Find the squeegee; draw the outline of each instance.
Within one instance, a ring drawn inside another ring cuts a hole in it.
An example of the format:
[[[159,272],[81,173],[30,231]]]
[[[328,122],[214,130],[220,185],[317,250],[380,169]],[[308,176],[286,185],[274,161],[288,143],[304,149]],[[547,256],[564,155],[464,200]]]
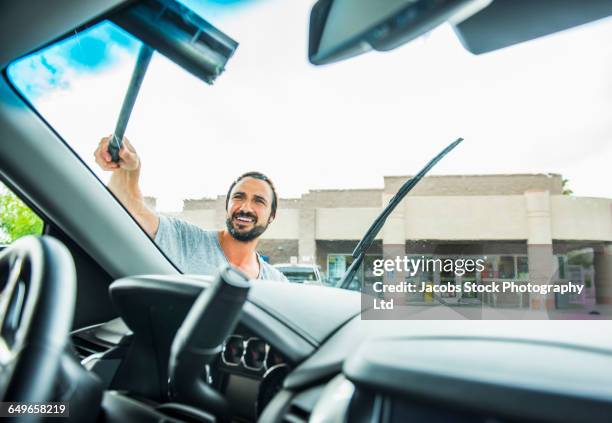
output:
[[[159,52],[198,78],[211,85],[223,71],[226,63],[233,54],[238,45],[238,43],[183,5],[174,0],[144,0],[119,11],[112,16],[110,20],[143,42],[138,55],[135,66],[108,149],[114,162],[118,162],[124,134],[154,50]]]

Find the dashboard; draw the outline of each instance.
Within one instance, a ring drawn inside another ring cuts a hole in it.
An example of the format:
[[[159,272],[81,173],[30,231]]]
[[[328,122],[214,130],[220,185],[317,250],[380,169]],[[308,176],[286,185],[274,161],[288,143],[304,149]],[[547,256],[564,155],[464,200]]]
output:
[[[263,410],[282,388],[285,378],[294,367],[289,359],[259,334],[240,323],[231,336],[223,343],[221,351],[215,360],[201,369],[201,379],[221,393],[228,401],[233,412],[235,421],[255,421]],[[123,362],[129,360],[127,356],[134,335],[120,318],[109,322],[75,331],[72,335],[72,341],[81,362],[87,369],[97,374],[102,380],[106,388],[114,388]]]
[[[255,421],[282,390],[288,377],[294,369],[314,354],[325,341],[346,322],[359,314],[361,305],[359,293],[312,285],[300,285],[298,293],[296,284],[254,281],[238,323],[232,334],[227,337],[215,359],[200,369],[202,379],[228,401],[234,419],[240,421]],[[168,400],[168,364],[170,347],[177,331],[198,295],[210,286],[210,277],[180,276],[142,276],[126,278],[114,282],[110,288],[111,299],[122,317],[106,324],[84,329],[73,333],[73,343],[82,350],[82,362],[89,370],[98,374],[107,390],[127,392],[133,398],[144,398],[160,405]],[[300,298],[300,307],[286,298]]]
[[[612,337],[604,336],[609,330],[609,322],[535,321],[385,321],[365,320],[360,317],[360,295],[337,289],[313,286],[268,283],[264,286],[254,286],[235,330],[225,341],[215,361],[202,371],[203,378],[229,401],[236,420],[274,422],[340,419],[345,421],[392,422],[408,419],[512,422],[517,421],[607,421],[612,411],[612,387],[608,373],[612,371]],[[106,387],[163,402],[163,369],[168,358],[154,352],[167,350],[181,320],[175,316],[187,311],[200,287],[186,279],[174,278],[170,287],[164,280],[146,278],[146,296],[141,291],[141,280],[114,285],[113,299],[120,309],[129,305],[129,311],[122,315],[130,329],[112,330],[106,325],[95,329],[97,339],[104,338],[115,347],[105,353],[89,368],[99,372],[119,356],[117,369]],[[81,331],[73,339],[83,342],[88,331]],[[290,298],[300,298],[300,307],[296,307]],[[149,342],[152,338],[156,344],[153,352]],[[141,370],[137,373],[129,373],[134,366]],[[337,302],[336,308],[330,308],[330,302]],[[182,303],[183,294],[191,299]]]

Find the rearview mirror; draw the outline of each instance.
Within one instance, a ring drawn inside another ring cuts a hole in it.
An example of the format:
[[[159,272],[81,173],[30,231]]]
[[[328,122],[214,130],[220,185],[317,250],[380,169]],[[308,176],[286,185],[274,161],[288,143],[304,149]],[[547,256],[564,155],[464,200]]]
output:
[[[492,0],[323,0],[319,0],[313,7],[310,18],[309,51],[309,59],[311,63],[318,65],[330,63],[351,57],[372,49],[380,51],[388,51],[424,34],[445,22],[458,23],[490,4]]]

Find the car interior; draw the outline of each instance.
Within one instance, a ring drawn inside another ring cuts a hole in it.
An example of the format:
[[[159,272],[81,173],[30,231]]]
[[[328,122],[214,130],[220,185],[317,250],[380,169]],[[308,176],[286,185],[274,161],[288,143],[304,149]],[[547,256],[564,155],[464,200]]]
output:
[[[361,293],[317,284],[250,281],[229,266],[217,275],[186,275],[175,267],[82,160],[12,83],[6,72],[10,63],[102,21],[109,19],[207,84],[221,75],[236,43],[185,7],[171,0],[56,0],[52,2],[27,0],[5,2],[0,7],[0,180],[44,221],[43,236],[22,238],[0,251],[0,394],[4,402],[69,404],[69,413],[57,419],[79,422],[230,422],[406,422],[410,421],[539,422],[609,421],[612,414],[612,387],[606,374],[612,369],[612,338],[608,321],[545,321],[365,320]],[[474,54],[485,53],[612,15],[611,1],[414,1],[320,0],[313,4],[308,39],[308,59],[317,66],[337,62],[372,50],[387,51],[415,39],[443,22],[451,22],[463,45]],[[22,415],[24,421],[37,421],[43,417]]]

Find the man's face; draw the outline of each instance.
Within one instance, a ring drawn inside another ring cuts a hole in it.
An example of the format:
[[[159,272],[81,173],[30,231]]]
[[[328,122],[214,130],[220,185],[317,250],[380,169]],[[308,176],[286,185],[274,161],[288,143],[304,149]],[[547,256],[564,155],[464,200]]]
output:
[[[258,179],[248,177],[239,181],[231,191],[228,203],[226,225],[229,232],[236,240],[247,242],[259,237],[266,229],[269,224],[272,220],[271,216],[273,195],[272,190],[268,183]]]

